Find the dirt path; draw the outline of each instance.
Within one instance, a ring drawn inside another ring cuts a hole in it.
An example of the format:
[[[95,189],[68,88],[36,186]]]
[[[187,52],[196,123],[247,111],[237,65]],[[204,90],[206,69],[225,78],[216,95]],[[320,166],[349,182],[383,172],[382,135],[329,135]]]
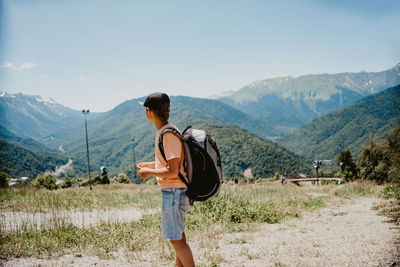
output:
[[[227,234],[210,242],[215,242],[215,249],[203,248],[202,242],[207,242],[211,240],[200,240],[190,243],[197,262],[215,263],[221,266],[370,266],[400,266],[400,228],[387,222],[387,218],[379,215],[372,208],[375,202],[380,200],[368,198],[359,198],[353,202],[349,201],[339,207],[324,208],[318,212],[308,215],[303,218],[289,220],[281,224],[263,224],[256,232],[248,233]],[[111,266],[115,265],[122,266],[160,266],[160,263],[150,263],[151,255],[141,254],[141,261],[131,260],[121,257],[114,260],[103,260],[93,257],[67,255],[55,260],[29,259],[18,259],[2,263],[6,266],[64,266]]]
[[[223,248],[216,251],[224,261],[219,264],[223,266],[364,266],[390,266],[394,262],[400,266],[400,228],[386,222],[387,218],[377,215],[376,211],[372,210],[373,204],[379,200],[367,198],[361,198],[353,202],[349,202],[339,207],[323,209],[316,213],[306,216],[302,219],[293,219],[281,224],[264,224],[260,230],[254,233],[241,233],[224,236],[223,244],[218,245]]]

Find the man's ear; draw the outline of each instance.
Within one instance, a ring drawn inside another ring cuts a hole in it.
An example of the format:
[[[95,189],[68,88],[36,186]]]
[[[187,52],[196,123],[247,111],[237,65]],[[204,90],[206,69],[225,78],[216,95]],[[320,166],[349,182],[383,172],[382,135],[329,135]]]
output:
[[[153,117],[154,116],[154,112],[150,109],[147,107],[146,108],[146,114],[151,117]]]

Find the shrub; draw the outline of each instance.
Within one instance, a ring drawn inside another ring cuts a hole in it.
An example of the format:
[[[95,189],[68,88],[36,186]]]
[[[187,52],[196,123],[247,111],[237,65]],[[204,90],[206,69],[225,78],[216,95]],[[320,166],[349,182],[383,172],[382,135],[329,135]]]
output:
[[[248,177],[250,178],[247,178],[247,183],[255,183],[256,179],[257,178],[252,177]]]
[[[45,172],[44,174],[39,174],[35,180],[33,182],[32,180],[32,185],[37,188],[41,188],[41,187],[52,190],[57,189],[58,187],[56,184],[57,179],[55,175],[54,175],[49,172]]]
[[[110,184],[110,180],[108,176],[106,175],[102,175],[100,180],[100,184]]]
[[[91,175],[91,182],[92,186],[98,184],[110,184],[111,182],[111,181],[107,175],[100,175],[99,173],[95,173]],[[90,184],[89,178],[80,185],[85,186],[89,186]]]
[[[9,186],[9,179],[7,173],[3,172],[0,172],[0,188],[5,188]]]
[[[117,177],[115,179],[116,182],[125,184],[129,184],[130,182],[130,181],[128,177],[125,173],[119,173]]]
[[[73,182],[71,178],[67,176],[63,178],[63,184],[60,186],[63,188],[68,188],[72,186]]]

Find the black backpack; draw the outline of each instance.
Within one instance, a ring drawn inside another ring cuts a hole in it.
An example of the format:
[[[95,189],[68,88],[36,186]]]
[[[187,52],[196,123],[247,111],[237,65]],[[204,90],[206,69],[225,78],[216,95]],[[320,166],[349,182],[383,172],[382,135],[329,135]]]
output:
[[[189,198],[191,206],[194,201],[204,201],[212,197],[217,196],[222,184],[222,168],[220,155],[215,141],[206,131],[194,129],[190,126],[185,128],[182,134],[175,127],[167,127],[160,133],[159,140],[159,149],[165,161],[167,162],[163,146],[163,138],[165,133],[170,132],[179,137],[182,142],[184,153],[184,166],[188,180],[185,179],[181,173],[179,173],[179,178],[186,184],[187,188],[186,194]]]

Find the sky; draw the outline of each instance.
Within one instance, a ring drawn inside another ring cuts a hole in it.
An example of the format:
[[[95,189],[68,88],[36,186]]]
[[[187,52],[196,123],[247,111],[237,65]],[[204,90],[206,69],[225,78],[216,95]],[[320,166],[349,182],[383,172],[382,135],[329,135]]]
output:
[[[79,110],[84,108],[99,112],[110,110],[125,100],[145,96],[156,91],[166,92],[170,95],[184,95],[196,97],[207,97],[231,90],[238,90],[254,81],[286,75],[296,76],[318,73],[331,73],[388,70],[400,62],[400,0],[335,0],[279,0],[274,1],[238,0],[217,0],[187,1],[161,0],[157,1],[107,0],[0,0],[0,91],[38,95],[47,98],[52,98],[60,104]]]

